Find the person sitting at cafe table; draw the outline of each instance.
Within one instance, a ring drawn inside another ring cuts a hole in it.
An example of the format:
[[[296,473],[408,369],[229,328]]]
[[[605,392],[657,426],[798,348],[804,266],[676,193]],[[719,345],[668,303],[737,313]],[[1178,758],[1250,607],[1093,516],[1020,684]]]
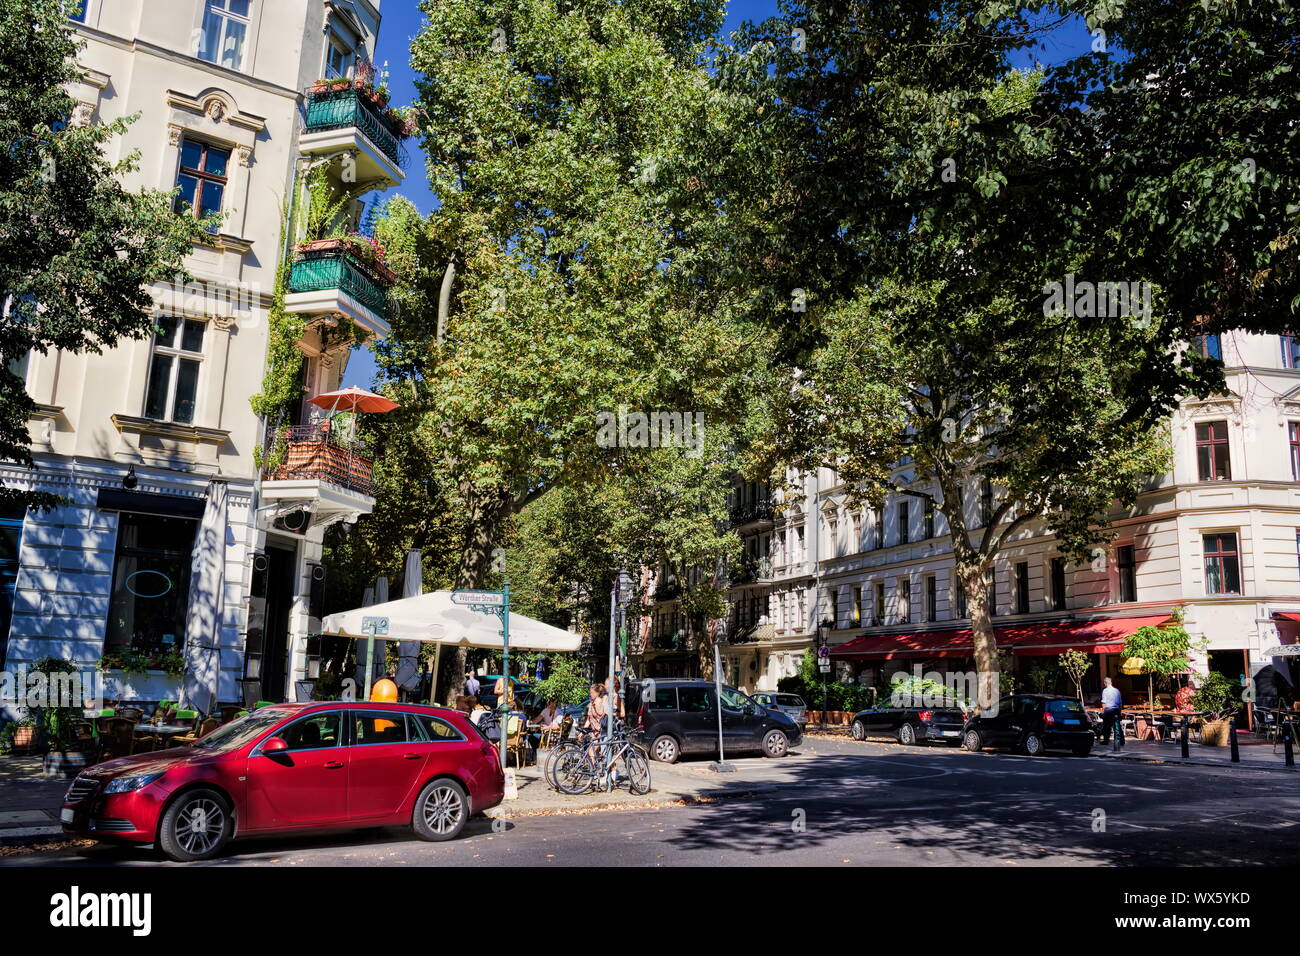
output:
[[[548,700],[544,708],[537,716],[536,721],[540,726],[542,730],[550,730],[557,729],[560,725],[562,718],[558,708],[558,701],[554,700]]]

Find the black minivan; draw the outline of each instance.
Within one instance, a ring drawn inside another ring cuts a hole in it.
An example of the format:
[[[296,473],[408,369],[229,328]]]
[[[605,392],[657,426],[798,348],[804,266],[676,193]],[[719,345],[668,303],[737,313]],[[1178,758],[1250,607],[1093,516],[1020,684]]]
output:
[[[673,763],[684,753],[716,753],[718,740],[718,714],[715,683],[706,680],[681,678],[644,679],[629,686],[629,708],[636,706],[636,729],[641,741],[656,760]],[[756,750],[770,757],[781,757],[802,738],[800,727],[792,718],[782,712],[768,709],[734,688],[722,685],[722,738],[726,754]]]

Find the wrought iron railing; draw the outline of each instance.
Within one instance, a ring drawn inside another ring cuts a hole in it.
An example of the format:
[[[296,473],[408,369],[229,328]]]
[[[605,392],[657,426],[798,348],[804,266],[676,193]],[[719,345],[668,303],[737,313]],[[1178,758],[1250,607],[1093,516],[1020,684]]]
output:
[[[292,265],[288,291],[295,293],[337,289],[348,294],[371,310],[386,318],[388,305],[387,287],[377,276],[343,250],[304,251]]]
[[[345,442],[334,434],[328,421],[316,425],[282,429],[273,439],[278,443],[283,443],[282,463],[266,478],[273,480],[319,480],[369,496],[373,493],[372,460],[359,453],[363,448],[358,443]]]
[[[774,507],[770,502],[760,502],[756,503],[749,503],[732,506],[729,510],[730,521],[732,525],[741,525],[761,521],[773,521],[775,516]]]
[[[307,93],[306,131],[310,133],[355,127],[400,168],[405,166],[406,151],[388,119],[379,113],[377,108],[354,88]]]

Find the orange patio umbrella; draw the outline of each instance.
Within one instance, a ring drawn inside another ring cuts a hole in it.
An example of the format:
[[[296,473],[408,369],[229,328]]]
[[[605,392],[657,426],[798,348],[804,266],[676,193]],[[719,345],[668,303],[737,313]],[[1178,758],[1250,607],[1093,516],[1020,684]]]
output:
[[[308,399],[310,403],[334,412],[385,413],[400,407],[398,404],[379,394],[354,386],[350,386],[339,390],[320,394]]]

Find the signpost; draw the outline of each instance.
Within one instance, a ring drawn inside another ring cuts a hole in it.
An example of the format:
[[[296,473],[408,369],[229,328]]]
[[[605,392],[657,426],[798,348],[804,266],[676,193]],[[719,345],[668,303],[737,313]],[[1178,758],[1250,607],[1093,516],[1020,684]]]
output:
[[[370,701],[374,682],[373,666],[374,650],[374,641],[376,637],[387,637],[389,629],[389,621],[388,617],[366,616],[362,618],[362,631],[366,636],[365,685],[363,689],[364,700]]]
[[[819,669],[823,680],[823,702],[820,726],[825,730],[826,722],[826,715],[828,703],[828,675],[831,669],[829,657],[829,648],[828,644],[830,622],[824,620],[818,628],[818,645],[817,652]]]
[[[726,635],[727,625],[726,620],[714,620],[709,623],[714,646],[715,692],[715,702],[717,717],[718,745],[718,760],[711,765],[710,770],[721,773],[734,772],[735,768],[725,761],[722,709],[722,671],[720,646]]]
[[[451,599],[455,604],[467,606],[476,612],[496,615],[501,623],[501,634],[503,642],[502,671],[503,691],[498,702],[499,724],[499,748],[503,773],[507,768],[507,751],[506,747],[507,721],[511,691],[509,661],[509,583],[505,582],[501,591],[478,590],[467,590],[453,591]]]

